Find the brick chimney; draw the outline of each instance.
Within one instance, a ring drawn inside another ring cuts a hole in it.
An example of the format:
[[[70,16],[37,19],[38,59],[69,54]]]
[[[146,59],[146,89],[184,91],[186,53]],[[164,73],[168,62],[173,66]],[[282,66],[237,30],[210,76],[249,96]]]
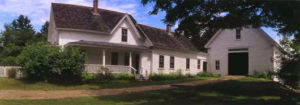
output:
[[[100,15],[98,12],[98,0],[94,0],[93,3],[93,10],[92,11],[93,15]]]
[[[167,23],[166,32],[168,32],[170,35],[172,31],[171,29],[172,25],[168,24]]]

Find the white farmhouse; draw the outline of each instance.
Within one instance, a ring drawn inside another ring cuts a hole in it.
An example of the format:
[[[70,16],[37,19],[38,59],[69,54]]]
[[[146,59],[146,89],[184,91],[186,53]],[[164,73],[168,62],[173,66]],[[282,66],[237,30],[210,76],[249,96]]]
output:
[[[103,9],[98,9],[97,0],[94,0],[94,7],[90,7],[75,5],[57,3],[53,3],[51,9],[49,32],[48,41],[55,45],[63,47],[70,46],[77,46],[84,50],[87,54],[86,63],[86,70],[90,72],[96,71],[103,67],[107,68],[114,73],[133,73],[141,77],[147,77],[152,74],[163,73],[173,73],[180,72],[183,74],[196,74],[207,69],[206,62],[207,54],[199,51],[183,36],[176,36],[171,31],[171,26],[168,25],[166,30],[153,27],[137,23],[133,17],[129,14]]]

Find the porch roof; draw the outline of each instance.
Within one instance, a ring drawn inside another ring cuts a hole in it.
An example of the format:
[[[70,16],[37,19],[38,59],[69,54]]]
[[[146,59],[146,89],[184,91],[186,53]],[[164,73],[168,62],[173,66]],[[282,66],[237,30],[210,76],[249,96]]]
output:
[[[82,41],[72,42],[68,43],[68,45],[75,45],[84,46],[88,46],[103,47],[108,47],[119,48],[128,49],[126,48],[133,49],[147,50],[151,49],[150,48],[143,46],[132,45],[120,44],[116,43],[100,42],[90,41],[86,41],[80,40]]]

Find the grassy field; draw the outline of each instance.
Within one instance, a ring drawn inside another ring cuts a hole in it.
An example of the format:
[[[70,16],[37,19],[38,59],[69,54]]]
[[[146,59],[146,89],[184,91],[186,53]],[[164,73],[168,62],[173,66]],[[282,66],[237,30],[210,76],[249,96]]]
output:
[[[267,80],[262,79],[248,78],[242,79],[225,81],[220,83],[210,84],[193,87],[181,87],[174,89],[168,90],[154,91],[139,93],[133,93],[120,95],[116,96],[96,97],[68,98],[64,99],[44,100],[0,100],[0,105],[295,105],[300,104],[299,99],[299,94],[294,93],[284,88],[277,84]]]
[[[30,82],[22,80],[13,79],[5,78],[0,78],[0,90],[16,89],[29,90],[81,90],[94,89],[113,88],[120,88],[127,87],[140,86],[155,85],[159,85],[175,83],[184,82],[188,81],[201,80],[210,79],[210,77],[200,77],[198,78],[182,80],[175,80],[157,81],[153,81],[141,82],[125,80],[116,80],[106,83],[96,84],[98,83],[81,84],[77,85],[71,84],[54,84],[42,82]]]

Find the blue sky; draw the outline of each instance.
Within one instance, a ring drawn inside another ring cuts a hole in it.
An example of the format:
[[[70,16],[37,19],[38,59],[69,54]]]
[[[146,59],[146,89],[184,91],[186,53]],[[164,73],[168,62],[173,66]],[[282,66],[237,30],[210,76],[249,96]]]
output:
[[[41,26],[45,21],[49,20],[50,8],[52,2],[61,3],[75,4],[88,6],[92,6],[93,0],[0,0],[0,30],[4,30],[3,26],[4,26],[5,23],[9,23],[20,15],[22,14],[28,16],[31,20],[33,25],[36,30],[39,30]],[[157,15],[149,15],[148,13],[152,8],[153,5],[149,5],[143,6],[140,2],[140,0],[99,0],[99,8],[103,8],[127,13],[132,14],[135,19],[140,23],[149,25],[160,28],[165,28],[165,24],[161,21],[164,17],[165,13],[161,12]],[[274,40],[278,41],[281,37],[277,36],[277,32],[276,32],[269,28],[263,28]]]

